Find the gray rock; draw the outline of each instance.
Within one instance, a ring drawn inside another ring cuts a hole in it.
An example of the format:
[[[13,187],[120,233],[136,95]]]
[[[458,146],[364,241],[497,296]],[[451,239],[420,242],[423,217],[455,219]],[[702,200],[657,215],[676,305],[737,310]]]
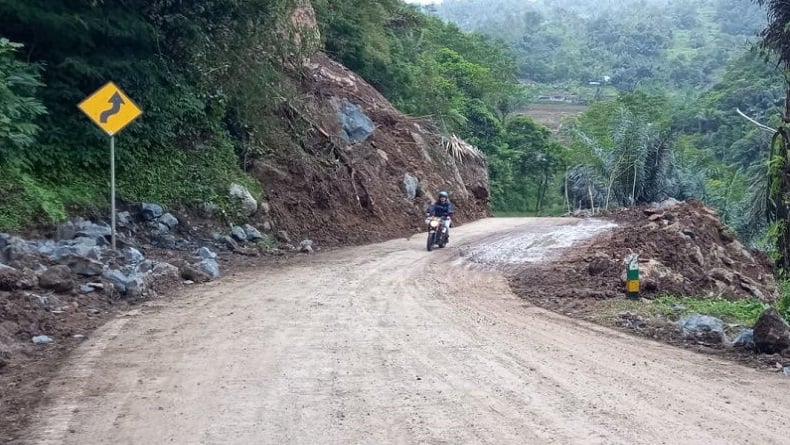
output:
[[[310,254],[314,253],[313,242],[310,240],[304,240],[300,243],[299,248],[299,252]]]
[[[208,259],[213,260],[217,258],[217,254],[210,250],[210,249],[206,247],[202,247],[198,250],[198,254],[203,260]]]
[[[117,291],[121,294],[125,294],[126,290],[127,276],[119,270],[111,269],[105,271],[102,275],[103,278],[112,284]]]
[[[36,336],[32,337],[32,342],[35,344],[49,344],[54,342],[54,341],[51,337],[44,335],[38,335],[40,336]]]
[[[66,264],[70,261],[72,257],[80,257],[95,260],[101,260],[101,249],[98,247],[79,244],[68,246],[60,246],[55,249],[50,257],[53,260],[61,264]]]
[[[684,337],[710,343],[723,343],[725,334],[725,323],[719,319],[708,315],[694,314],[684,318],[678,322],[681,329],[681,332]]]
[[[790,366],[784,366],[782,370],[782,373],[786,376],[790,376]]]
[[[242,227],[237,226],[233,226],[231,230],[231,234],[235,240],[242,242],[247,241],[247,235],[245,231]]]
[[[130,212],[126,211],[118,212],[116,216],[116,222],[119,227],[129,227],[133,224],[134,220]]]
[[[261,201],[259,205],[260,207],[261,212],[265,215],[268,215],[270,212],[270,207],[269,203],[265,201]]]
[[[141,262],[133,269],[132,273],[148,273],[152,271],[156,264],[153,260],[146,259]]]
[[[46,241],[39,244],[37,250],[38,253],[42,255],[48,256],[53,254],[58,245],[53,241]]]
[[[199,262],[195,264],[188,264],[183,266],[180,270],[180,275],[186,282],[193,283],[201,283],[211,281],[212,277],[205,271],[199,266]],[[206,261],[214,261],[212,260],[203,260]]]
[[[133,247],[130,247],[124,250],[124,255],[127,262],[131,264],[136,265],[142,263],[145,259],[144,255],[137,249]]]
[[[68,266],[62,265],[58,265],[51,267],[39,275],[39,285],[41,288],[53,290],[57,292],[68,292],[75,288],[75,284],[71,274],[71,270]]]
[[[161,217],[164,213],[164,209],[160,206],[156,204],[148,203],[142,203],[141,206],[141,214],[143,218],[147,221],[153,221]]]
[[[151,273],[151,277],[158,280],[170,280],[174,281],[179,280],[180,276],[179,269],[175,266],[168,263],[161,262],[155,264],[153,268]]]
[[[70,256],[63,259],[64,264],[67,264],[70,270],[75,274],[87,277],[98,276],[102,274],[105,268],[104,264],[98,261],[89,258],[76,256]]]
[[[254,227],[248,224],[246,224],[243,228],[246,235],[247,240],[251,241],[255,241],[259,240],[263,238],[263,236],[259,230],[258,230]]]
[[[100,242],[100,240],[111,236],[112,232],[110,225],[97,224],[87,221],[80,221],[75,224],[77,231],[74,237],[81,237],[90,238]]]
[[[663,210],[669,209],[679,205],[683,203],[673,198],[669,198],[656,204],[655,205],[656,208]]]
[[[6,262],[9,263],[16,261],[24,261],[26,257],[32,254],[36,251],[35,247],[27,242],[23,239],[18,237],[13,236],[6,240],[6,246],[4,250],[4,257]]]
[[[178,219],[170,213],[166,213],[157,220],[161,223],[165,225],[171,230],[175,228],[179,223]]]
[[[83,294],[87,294],[92,293],[96,291],[95,287],[89,284],[82,284],[80,287],[80,292]]]
[[[403,180],[403,189],[406,196],[409,200],[414,200],[417,196],[420,183],[418,179],[410,174],[406,173]]]
[[[142,297],[147,288],[148,281],[146,276],[139,274],[133,274],[127,277],[125,284],[126,291],[124,293],[127,297],[136,298]]]
[[[258,203],[249,191],[248,189],[241,185],[235,183],[230,185],[229,197],[233,200],[238,201],[247,215],[250,216],[256,213],[258,209]]]
[[[264,231],[265,232],[269,233],[273,231],[273,227],[271,223],[272,222],[267,221],[263,223],[262,228]]]
[[[7,245],[8,241],[11,237],[12,236],[6,233],[0,233],[0,249],[4,249]]]
[[[360,106],[351,102],[346,99],[343,99],[336,107],[336,116],[341,126],[341,136],[345,141],[352,142],[360,142],[366,140],[373,132],[375,128],[373,121],[365,114]]]
[[[160,248],[164,249],[175,250],[178,246],[178,239],[174,235],[168,234],[159,234],[153,242],[154,245]]]
[[[200,269],[206,273],[211,279],[216,279],[220,277],[220,271],[219,266],[216,260],[212,259],[205,259],[196,265],[200,268]]]
[[[56,238],[58,241],[63,240],[70,240],[76,237],[77,230],[73,222],[69,221],[59,225],[56,230]]]
[[[752,329],[744,329],[736,336],[732,343],[733,346],[747,349],[751,350],[755,348],[754,335]]]

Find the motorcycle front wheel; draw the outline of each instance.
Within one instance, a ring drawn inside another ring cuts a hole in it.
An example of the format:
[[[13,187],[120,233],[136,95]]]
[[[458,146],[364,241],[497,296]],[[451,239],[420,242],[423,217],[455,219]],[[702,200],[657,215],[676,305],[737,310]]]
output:
[[[435,233],[430,233],[428,234],[427,245],[427,251],[432,251],[433,249],[435,238]]]

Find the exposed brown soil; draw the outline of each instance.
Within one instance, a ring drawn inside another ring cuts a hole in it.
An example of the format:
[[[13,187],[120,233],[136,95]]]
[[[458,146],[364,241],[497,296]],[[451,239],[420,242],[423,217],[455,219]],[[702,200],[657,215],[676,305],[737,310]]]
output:
[[[566,304],[576,304],[571,300],[623,298],[625,290],[625,259],[632,253],[639,254],[641,295],[647,299],[657,295],[706,296],[734,299],[755,298],[770,302],[776,298],[776,285],[772,274],[773,266],[764,254],[746,248],[717,218],[715,212],[694,199],[664,210],[653,208],[620,209],[603,216],[617,223],[618,227],[569,251],[559,259],[550,263],[531,265],[516,273],[512,280],[513,285],[522,296],[548,307],[561,308]]]
[[[272,218],[277,226],[298,237],[307,237],[324,245],[349,245],[389,239],[396,236],[407,236],[423,229],[421,215],[440,189],[449,190],[457,210],[455,222],[459,225],[488,215],[488,172],[484,162],[470,159],[458,161],[449,156],[441,144],[441,135],[429,121],[405,116],[397,110],[375,89],[354,73],[322,54],[317,54],[310,62],[298,87],[306,99],[308,109],[299,109],[287,102],[282,105],[282,117],[305,134],[304,140],[282,159],[256,162],[252,172],[262,183],[271,207]],[[349,143],[340,138],[341,129],[333,105],[344,99],[359,106],[375,125],[374,133],[363,142]],[[419,179],[420,186],[415,200],[408,199],[403,188],[403,178],[407,173]]]

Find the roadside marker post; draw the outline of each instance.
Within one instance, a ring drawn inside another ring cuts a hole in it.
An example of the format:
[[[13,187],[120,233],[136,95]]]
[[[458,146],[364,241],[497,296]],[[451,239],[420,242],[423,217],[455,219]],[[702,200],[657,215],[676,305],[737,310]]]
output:
[[[638,264],[638,254],[631,254],[626,260],[626,295],[629,300],[638,300],[640,291],[639,269]]]
[[[78,104],[78,108],[92,120],[94,124],[107,134],[110,138],[111,211],[111,227],[112,249],[116,251],[116,211],[115,156],[115,135],[141,115],[142,111],[114,82],[109,82]]]

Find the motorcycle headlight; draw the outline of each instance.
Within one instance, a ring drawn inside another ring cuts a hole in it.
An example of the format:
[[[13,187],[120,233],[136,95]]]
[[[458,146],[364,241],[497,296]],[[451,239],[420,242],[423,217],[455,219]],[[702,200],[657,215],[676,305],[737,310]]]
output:
[[[433,220],[430,222],[430,226],[434,228],[437,227],[438,227],[439,223],[437,220]]]

